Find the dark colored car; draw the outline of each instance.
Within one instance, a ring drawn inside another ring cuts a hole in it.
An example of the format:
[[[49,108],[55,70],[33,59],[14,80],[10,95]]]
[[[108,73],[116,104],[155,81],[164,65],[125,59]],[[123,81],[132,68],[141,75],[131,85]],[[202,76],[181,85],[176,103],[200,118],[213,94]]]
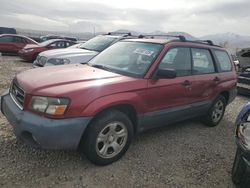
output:
[[[53,39],[64,39],[76,42],[78,40],[74,37],[63,36],[57,35],[47,35],[45,36],[41,36],[40,39],[41,41],[45,41]]]
[[[17,33],[15,28],[1,27],[0,28],[0,34],[17,34]]]
[[[233,182],[243,188],[245,188],[250,187],[250,135],[250,102],[245,105],[244,105],[237,118],[236,123],[236,137],[237,149],[234,161],[232,172],[232,178]]]
[[[33,69],[19,74],[14,78],[9,92],[2,96],[1,110],[13,127],[15,135],[29,144],[48,149],[78,149],[86,154],[87,158],[97,165],[106,165],[118,160],[127,150],[134,135],[145,130],[200,116],[208,126],[217,126],[223,117],[226,106],[236,97],[236,74],[233,63],[228,54],[224,49],[211,43],[187,41],[182,35],[179,40],[161,39],[126,39],[116,43],[105,50],[86,64],[67,65],[47,67],[40,69]]]
[[[17,54],[19,50],[20,50],[26,46],[28,44],[36,45],[39,44],[32,39],[24,36],[11,34],[3,34],[1,35],[0,36],[0,52],[4,53],[13,54]]]
[[[75,42],[63,39],[54,39],[43,42],[31,45],[26,45],[23,49],[19,50],[18,55],[23,59],[26,61],[34,61],[39,53],[40,53],[47,50],[55,49],[66,48],[75,44],[76,44]]]

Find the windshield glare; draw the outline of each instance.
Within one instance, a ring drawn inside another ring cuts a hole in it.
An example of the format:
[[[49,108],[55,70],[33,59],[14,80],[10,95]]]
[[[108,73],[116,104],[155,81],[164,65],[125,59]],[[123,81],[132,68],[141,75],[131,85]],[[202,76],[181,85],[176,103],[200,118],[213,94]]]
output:
[[[141,77],[144,75],[159,52],[161,50],[162,46],[161,44],[145,43],[141,42],[127,42],[123,41],[125,42],[119,42],[113,45],[101,53],[92,60],[89,63],[90,66],[101,65],[101,66],[109,68],[109,70],[130,76]]]
[[[80,48],[89,50],[96,51],[100,52],[107,48],[108,46],[116,40],[118,39],[116,37],[102,36],[98,36],[96,37],[95,37],[89,40],[80,46]]]

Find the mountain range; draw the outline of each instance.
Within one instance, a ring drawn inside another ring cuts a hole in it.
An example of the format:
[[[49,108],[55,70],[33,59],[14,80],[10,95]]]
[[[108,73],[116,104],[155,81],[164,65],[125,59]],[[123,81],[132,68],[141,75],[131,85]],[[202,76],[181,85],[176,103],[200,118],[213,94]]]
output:
[[[203,36],[201,37],[192,36],[190,33],[175,31],[177,32],[166,32],[157,30],[157,31],[146,33],[136,31],[121,29],[113,32],[117,32],[130,33],[137,36],[141,34],[144,35],[180,35],[184,36],[187,40],[212,40],[214,44],[216,44],[226,48],[231,54],[235,54],[239,49],[250,47],[250,36],[246,36],[228,32],[226,33],[221,33]],[[43,35],[51,34],[55,34],[69,36],[74,36],[80,39],[85,40],[91,38],[96,35],[107,33],[105,32],[100,32],[94,33],[88,32],[76,33],[68,32],[64,31],[64,32],[42,31],[23,29],[18,28],[17,31],[20,34],[26,35],[32,37],[36,36],[37,37]]]
[[[209,40],[213,41],[214,44],[219,45],[226,48],[231,54],[235,54],[236,52],[237,51],[243,48],[245,48],[250,47],[250,36],[246,36],[228,32],[226,33],[221,33],[209,35],[207,35],[200,37],[196,37],[191,35],[191,34],[184,32],[170,32],[156,31],[149,33],[141,33],[133,31],[125,30],[118,30],[115,32],[129,32],[134,35],[144,34],[155,35],[181,35],[185,37],[186,39],[191,40]]]

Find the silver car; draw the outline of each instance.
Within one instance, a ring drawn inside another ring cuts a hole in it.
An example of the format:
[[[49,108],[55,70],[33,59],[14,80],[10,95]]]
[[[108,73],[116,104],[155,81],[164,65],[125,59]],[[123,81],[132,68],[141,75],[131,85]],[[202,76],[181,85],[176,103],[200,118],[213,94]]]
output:
[[[51,50],[43,52],[38,55],[36,60],[33,63],[33,67],[37,67],[52,66],[56,65],[73,64],[86,63],[91,59],[97,55],[102,51],[111,45],[125,38],[134,38],[128,33],[129,34],[117,35],[113,35],[110,33],[106,35],[100,35],[93,38],[84,43],[81,44],[74,47],[74,46],[64,49],[59,49]]]

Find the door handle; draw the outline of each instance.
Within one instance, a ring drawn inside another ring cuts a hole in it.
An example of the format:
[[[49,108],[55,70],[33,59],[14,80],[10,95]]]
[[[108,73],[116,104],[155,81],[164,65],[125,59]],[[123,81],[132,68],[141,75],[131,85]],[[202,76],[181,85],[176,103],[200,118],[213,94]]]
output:
[[[189,86],[193,83],[191,81],[187,80],[186,80],[181,84],[184,86]]]
[[[212,80],[216,82],[220,81],[219,77],[216,76],[216,77]]]

